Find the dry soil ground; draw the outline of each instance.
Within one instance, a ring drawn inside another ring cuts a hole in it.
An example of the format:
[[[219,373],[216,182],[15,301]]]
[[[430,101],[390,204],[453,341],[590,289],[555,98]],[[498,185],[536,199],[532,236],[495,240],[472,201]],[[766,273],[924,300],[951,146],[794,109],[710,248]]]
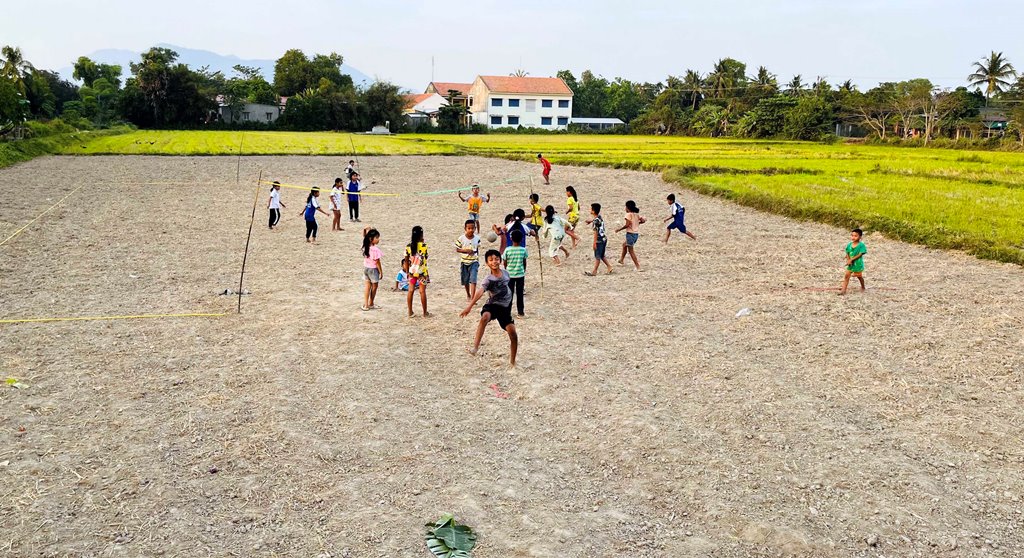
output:
[[[649,218],[637,247],[646,274],[619,267],[613,276],[585,277],[590,251],[579,248],[562,268],[545,261],[543,288],[533,247],[518,370],[507,370],[507,339],[492,326],[478,358],[465,354],[475,320],[456,316],[464,301],[453,247],[465,210],[453,195],[365,200],[363,224],[381,229],[385,268],[391,278],[412,224],[423,224],[432,253],[431,318],[406,318],[403,296],[382,290],[377,311],[359,311],[363,286],[356,225],[334,234],[322,219],[319,245],[303,243],[302,191],[286,190],[283,226],[272,233],[265,228],[266,188],[261,188],[242,315],[133,321],[0,324],[0,375],[17,377],[25,388],[0,388],[0,553],[15,556],[426,556],[421,526],[447,510],[480,532],[476,557],[739,556],[1024,556],[1024,384],[1024,272],[1019,268],[867,236],[869,292],[841,298],[826,290],[840,279],[845,230],[776,217],[684,192],[689,224],[700,241],[656,242],[670,187],[652,173],[556,167],[553,184],[538,191],[563,211],[565,184],[577,185],[584,206],[599,200],[617,222],[624,199],[633,198]],[[236,286],[257,169],[287,183],[328,185],[344,164],[339,157],[244,158],[237,186],[235,158],[50,157],[0,171],[0,237],[5,237],[73,188],[86,186],[0,249],[0,318],[232,311],[236,300],[217,293]],[[538,172],[535,165],[483,158],[364,158],[364,175],[374,190],[406,194],[480,182],[495,196],[484,215],[489,222],[526,203],[527,183],[485,185]]]

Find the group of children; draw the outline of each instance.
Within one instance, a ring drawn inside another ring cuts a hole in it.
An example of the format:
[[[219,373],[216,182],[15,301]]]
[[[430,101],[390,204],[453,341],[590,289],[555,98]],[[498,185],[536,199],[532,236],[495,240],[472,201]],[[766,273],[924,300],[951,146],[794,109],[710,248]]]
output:
[[[479,186],[474,185],[468,198],[459,191],[458,198],[468,206],[462,234],[454,241],[455,250],[460,258],[460,282],[466,291],[467,305],[460,315],[466,317],[486,293],[488,298],[482,309],[471,353],[476,354],[488,322],[496,320],[510,338],[510,363],[515,366],[518,342],[512,310],[514,301],[517,317],[525,317],[524,292],[528,255],[526,240],[535,237],[539,250],[542,237],[548,239],[547,254],[558,267],[572,254],[563,244],[566,237],[571,239],[573,250],[579,242],[580,205],[576,189],[570,185],[566,189],[566,217],[561,217],[552,205],[541,208],[539,194],[531,193],[529,197],[529,219],[524,209],[517,209],[505,217],[502,225],[492,224],[489,242],[500,241],[500,249],[487,250],[484,256],[484,276],[480,277],[481,212],[483,205],[491,201],[491,195],[481,196]],[[430,281],[428,266],[429,251],[422,226],[412,226],[410,241],[405,247],[401,270],[396,276],[393,291],[406,291],[408,316],[414,316],[413,305],[415,294],[419,293],[423,316],[429,316],[426,288]],[[375,302],[379,284],[383,276],[379,230],[368,227],[363,229],[362,251],[365,285],[362,310],[367,311],[380,308]],[[347,184],[339,177],[331,190],[332,230],[343,230],[340,225],[342,196],[347,196],[350,222],[359,222],[360,193],[365,189],[351,160],[346,170]],[[584,221],[592,231],[593,268],[583,275],[596,276],[603,262],[610,275],[614,269],[606,257],[608,239],[607,227],[600,203],[591,203],[589,218]],[[635,250],[641,227],[646,221],[634,200],[625,202],[623,224],[613,232],[626,232],[618,261],[621,266],[628,255],[636,270],[643,271]],[[851,234],[851,241],[846,247],[846,271],[840,293],[845,294],[851,277],[857,277],[864,291],[863,257],[868,251],[861,240],[862,230],[854,229]],[[685,226],[685,209],[673,193],[666,196],[669,213],[662,223],[666,225],[661,241],[668,242],[673,229],[695,241],[697,237]],[[306,220],[306,242],[315,242],[317,233],[316,213],[328,215],[318,204],[319,188],[313,188],[308,194],[305,206],[300,213]],[[280,209],[286,207],[280,198],[280,185],[274,182],[268,202],[270,228],[274,229],[280,223]],[[545,184],[549,177],[550,163],[538,155],[544,169]]]

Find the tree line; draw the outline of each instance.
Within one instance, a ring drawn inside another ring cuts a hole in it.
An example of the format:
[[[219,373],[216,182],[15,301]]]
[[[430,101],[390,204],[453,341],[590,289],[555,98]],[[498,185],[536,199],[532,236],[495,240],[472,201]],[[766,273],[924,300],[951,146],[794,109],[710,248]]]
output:
[[[194,69],[178,61],[178,53],[166,48],[153,47],[130,64],[130,76],[122,82],[123,68],[80,57],[74,63],[73,77],[78,83],[65,80],[55,72],[39,69],[24,58],[19,48],[5,45],[0,52],[0,132],[8,131],[26,120],[45,120],[59,117],[65,122],[81,129],[127,123],[146,128],[195,128],[227,126],[248,102],[278,106],[286,99],[286,107],[274,127],[298,130],[363,130],[387,122],[400,126],[404,103],[399,86],[379,81],[365,88],[355,87],[351,77],[341,72],[343,57],[336,53],[308,56],[299,49],[288,50],[276,61],[273,83],[267,81],[257,68],[236,65],[231,76],[204,68]]]
[[[1024,80],[1001,53],[994,53],[974,64],[965,86],[952,89],[939,88],[926,78],[882,83],[863,92],[850,80],[834,85],[821,78],[809,82],[800,74],[783,83],[763,65],[750,73],[744,63],[731,58],[720,59],[707,74],[692,69],[658,83],[639,83],[620,78],[608,80],[585,70],[578,78],[568,69],[557,73],[573,91],[573,117],[617,117],[628,123],[633,133],[815,140],[828,138],[838,130],[883,140],[914,140],[926,144],[937,139],[978,138],[1009,133],[1024,143]]]

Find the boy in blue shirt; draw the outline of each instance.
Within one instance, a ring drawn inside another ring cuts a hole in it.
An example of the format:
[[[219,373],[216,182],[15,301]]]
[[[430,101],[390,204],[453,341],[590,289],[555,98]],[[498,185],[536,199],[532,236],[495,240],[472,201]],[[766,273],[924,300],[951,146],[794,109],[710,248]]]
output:
[[[675,229],[694,240],[698,239],[686,229],[685,222],[685,209],[681,204],[676,202],[675,194],[669,194],[666,199],[671,208],[670,215],[662,222],[666,223],[672,221],[667,227],[663,240],[664,244],[668,242],[672,230]]]

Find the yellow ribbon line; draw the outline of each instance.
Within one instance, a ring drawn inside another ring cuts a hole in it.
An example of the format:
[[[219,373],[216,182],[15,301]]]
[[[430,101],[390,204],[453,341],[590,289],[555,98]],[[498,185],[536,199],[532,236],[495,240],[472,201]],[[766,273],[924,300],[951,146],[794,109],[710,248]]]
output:
[[[308,191],[315,188],[323,192],[330,193],[331,188],[327,187],[316,187],[296,185],[281,183],[275,183],[279,186],[286,188],[299,189]],[[396,193],[368,193],[363,191],[359,192],[349,192],[345,189],[342,194],[357,194],[363,196],[397,197],[401,194]],[[271,185],[275,184],[273,181],[269,181],[263,180],[261,184]]]
[[[55,208],[63,202],[69,197],[85,186],[85,183],[73,190],[62,198],[57,202],[45,210],[36,217],[20,228],[1,242],[0,241],[0,246],[2,246],[17,236],[23,231],[50,211]]]
[[[0,320],[0,324],[25,323],[59,322],[70,321],[122,320],[137,319],[173,318],[192,317],[222,317],[227,315],[227,313],[185,313],[183,314],[160,314],[138,315],[102,316],[78,317],[60,317],[38,318],[12,319],[6,319]]]

